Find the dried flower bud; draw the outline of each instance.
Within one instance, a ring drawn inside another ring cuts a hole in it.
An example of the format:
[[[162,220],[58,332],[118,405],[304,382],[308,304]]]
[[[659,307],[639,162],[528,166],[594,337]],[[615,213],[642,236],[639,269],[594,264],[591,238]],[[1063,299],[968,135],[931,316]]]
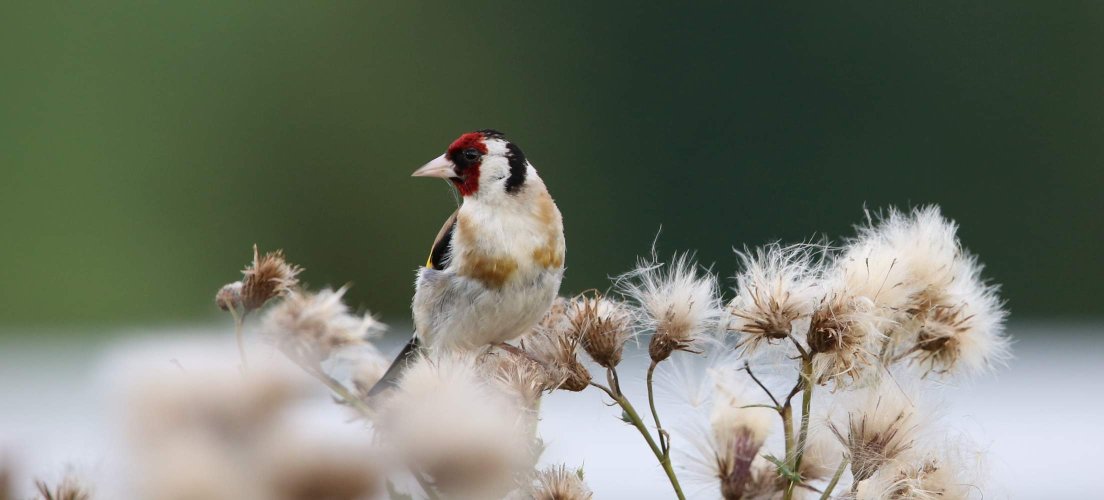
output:
[[[293,293],[285,300],[270,310],[264,318],[261,329],[265,338],[280,349],[290,358],[298,363],[312,367],[331,356],[336,350],[348,346],[362,343],[368,338],[385,330],[386,326],[376,320],[370,315],[358,316],[350,314],[342,298],[347,289],[343,287],[337,290],[325,289],[316,294],[307,292]]]
[[[226,285],[221,288],[216,295],[215,301],[217,306],[224,311],[228,311],[231,309],[236,309],[242,306],[242,298],[241,293],[243,284],[240,280]]]
[[[582,469],[574,470],[569,470],[563,465],[550,467],[538,473],[536,479],[536,487],[531,497],[534,500],[590,500],[594,495],[584,482]]]
[[[632,316],[629,310],[620,303],[597,294],[592,297],[582,297],[574,303],[574,309],[571,319],[572,327],[580,338],[583,348],[597,364],[607,368],[615,367],[621,362],[624,344],[632,335]]]
[[[298,284],[297,275],[303,270],[297,266],[287,263],[281,249],[261,256],[255,244],[253,263],[242,272],[245,276],[240,293],[242,305],[246,312],[259,309],[269,300],[276,297],[285,295]]]

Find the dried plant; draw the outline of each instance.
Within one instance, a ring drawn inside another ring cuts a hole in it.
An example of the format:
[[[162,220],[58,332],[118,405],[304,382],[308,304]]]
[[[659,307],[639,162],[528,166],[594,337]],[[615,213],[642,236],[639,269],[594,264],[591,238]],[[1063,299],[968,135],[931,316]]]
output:
[[[586,389],[591,380],[590,371],[578,360],[578,352],[581,339],[579,333],[572,326],[572,307],[564,298],[556,302],[533,330],[519,341],[524,351],[544,368],[548,388],[577,392]]]
[[[621,361],[625,343],[633,336],[634,323],[631,311],[620,302],[607,298],[596,292],[590,296],[582,296],[573,303],[574,309],[570,316],[571,326],[578,336],[584,349],[593,360],[604,368],[616,367]]]
[[[697,433],[680,431],[692,449],[687,463],[719,498],[789,500],[796,498],[903,499],[966,498],[976,491],[975,465],[941,449],[924,447],[918,435],[936,422],[913,403],[919,386],[929,379],[984,372],[1007,360],[1009,343],[1002,326],[1007,315],[994,287],[981,278],[982,266],[959,243],[956,226],[933,207],[873,216],[839,247],[773,244],[740,252],[734,296],[723,301],[714,276],[683,253],[662,264],[653,254],[613,282],[613,296],[593,291],[571,299],[559,298],[534,328],[512,345],[422,352],[412,359],[393,390],[370,400],[367,395],[387,365],[370,341],[384,327],[369,315],[354,315],[342,301],[345,289],[312,292],[297,288],[298,267],[287,263],[280,252],[255,257],[243,280],[221,288],[215,302],[240,318],[274,301],[259,325],[263,336],[369,423],[376,446],[360,457],[323,456],[308,443],[270,439],[279,412],[298,392],[273,390],[253,373],[241,382],[259,384],[239,394],[223,383],[188,405],[150,395],[142,406],[149,412],[133,426],[164,454],[144,476],[151,499],[188,498],[159,492],[186,492],[194,498],[368,498],[386,487],[395,497],[394,474],[410,474],[427,498],[589,499],[593,496],[579,472],[560,466],[536,469],[544,444],[537,431],[542,397],[550,391],[598,389],[620,409],[621,419],[640,433],[666,475],[677,498],[686,498],[672,454],[671,434],[662,423],[653,380],[657,370],[704,353],[712,391]],[[628,340],[647,335],[649,366],[644,376],[652,422],[646,423],[620,386]],[[339,352],[354,359],[347,386],[326,371]],[[229,455],[218,447],[220,432],[252,444]],[[254,457],[252,482],[237,473],[242,455]],[[382,454],[403,467],[384,471],[369,457]],[[183,466],[197,474],[166,474]]]
[[[253,262],[242,271],[244,276],[242,280],[225,285],[216,293],[215,302],[218,307],[231,313],[235,321],[235,330],[243,371],[248,364],[243,342],[242,327],[244,318],[251,312],[259,309],[272,299],[285,296],[297,287],[298,283],[297,275],[302,272],[302,268],[287,262],[281,250],[260,255],[257,245],[253,245]]]

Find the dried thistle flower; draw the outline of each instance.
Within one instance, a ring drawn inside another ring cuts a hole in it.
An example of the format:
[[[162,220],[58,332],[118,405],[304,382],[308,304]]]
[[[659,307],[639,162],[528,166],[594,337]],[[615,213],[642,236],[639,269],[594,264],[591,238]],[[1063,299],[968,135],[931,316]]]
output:
[[[855,380],[877,360],[873,351],[877,341],[882,338],[878,327],[885,319],[876,310],[872,304],[860,297],[851,297],[840,294],[826,297],[811,317],[806,339],[807,344],[813,356],[814,381],[821,384],[832,382],[842,385]]]
[[[35,485],[37,492],[36,500],[88,500],[92,498],[91,492],[86,485],[81,484],[79,480],[72,475],[66,475],[56,486],[52,488],[45,482],[41,480],[36,480]]]
[[[590,500],[594,495],[584,482],[582,469],[570,470],[564,465],[548,467],[538,473],[536,479],[536,487],[531,497],[534,500]]]
[[[273,298],[286,295],[290,291],[298,284],[297,275],[303,270],[297,266],[287,263],[281,249],[261,256],[256,245],[253,246],[254,255],[252,264],[243,271],[244,277],[240,291],[241,305],[247,313],[261,308],[267,301]]]
[[[800,245],[785,247],[774,244],[757,250],[754,254],[747,252],[738,253],[744,270],[737,276],[736,297],[730,302],[728,310],[732,318],[728,325],[728,330],[743,334],[739,344],[753,350],[762,344],[785,339],[793,333],[795,325],[798,321],[811,315],[817,305],[819,269],[812,259],[809,247]]]
[[[632,336],[633,319],[630,311],[622,304],[596,293],[595,295],[581,297],[573,303],[574,309],[570,318],[572,327],[578,336],[584,349],[596,363],[606,368],[616,367],[621,362],[624,345]]]
[[[382,332],[386,327],[368,314],[361,316],[351,315],[342,298],[348,287],[343,287],[337,290],[325,289],[317,293],[303,292],[292,293],[282,302],[268,311],[263,320],[261,328],[263,336],[270,342],[282,350],[289,358],[306,367],[315,367],[334,353],[337,349],[362,343],[367,339]]]
[[[944,291],[941,301],[935,303],[917,315],[917,329],[915,333],[914,359],[929,372],[946,373],[955,372],[978,373],[1004,362],[1009,358],[1009,340],[1004,334],[1004,323],[1007,313],[1003,308],[997,295],[997,287],[985,284],[980,277],[981,268],[972,257],[963,260],[964,266],[963,272]]]
[[[982,454],[975,452],[965,453],[964,443],[960,441],[931,447],[926,451],[915,453],[879,470],[874,476],[855,485],[855,500],[909,499],[924,500],[967,500],[972,493],[980,492]]]
[[[488,377],[476,353],[442,353],[436,357],[423,356],[416,359],[405,371],[396,389],[383,402],[377,423],[378,436],[393,449],[400,461],[430,477],[435,487],[450,497],[475,498],[498,498],[515,486],[514,478],[535,464],[537,451],[528,421],[532,415]]]
[[[641,260],[636,269],[622,275],[616,280],[621,292],[633,301],[645,328],[655,332],[649,344],[649,354],[653,362],[657,363],[667,359],[674,350],[694,350],[694,345],[714,327],[721,314],[721,308],[715,276],[707,272],[698,272],[690,254],[676,255],[669,265],[657,264],[654,254],[650,260]]]
[[[520,354],[497,352],[486,353],[483,364],[488,367],[489,375],[507,392],[514,395],[524,408],[535,410],[543,392],[556,388],[549,382],[545,369],[536,361]]]
[[[829,424],[829,428],[846,449],[851,463],[851,470],[854,482],[858,483],[871,477],[881,468],[912,448],[920,420],[915,408],[897,386],[891,382],[881,381],[878,385],[864,390],[861,407],[848,413],[846,425],[834,422]]]
[[[538,362],[545,371],[546,387],[550,389],[560,389],[576,392],[586,389],[591,379],[589,371],[578,359],[577,353],[580,340],[578,333],[572,326],[570,303],[563,299],[558,299],[534,329],[520,340],[521,347]]]
[[[1005,315],[997,295],[996,287],[986,284],[981,277],[982,266],[962,246],[956,235],[957,227],[954,222],[944,218],[936,206],[928,206],[906,213],[891,209],[876,223],[872,222],[859,228],[859,236],[851,245],[867,249],[868,258],[883,262],[892,259],[896,269],[887,284],[878,291],[894,298],[879,306],[885,311],[893,311],[879,327],[883,333],[882,361],[887,364],[910,357],[930,372],[945,373],[956,371],[980,372],[1004,361],[1008,356],[1008,339],[1002,334]]]

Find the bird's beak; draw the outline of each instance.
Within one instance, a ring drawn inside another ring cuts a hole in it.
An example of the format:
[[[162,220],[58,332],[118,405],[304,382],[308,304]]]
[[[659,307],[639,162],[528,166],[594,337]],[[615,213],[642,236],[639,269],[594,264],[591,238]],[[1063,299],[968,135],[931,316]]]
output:
[[[435,177],[449,179],[457,176],[452,161],[447,158],[445,154],[441,155],[415,171],[412,175],[414,177]]]

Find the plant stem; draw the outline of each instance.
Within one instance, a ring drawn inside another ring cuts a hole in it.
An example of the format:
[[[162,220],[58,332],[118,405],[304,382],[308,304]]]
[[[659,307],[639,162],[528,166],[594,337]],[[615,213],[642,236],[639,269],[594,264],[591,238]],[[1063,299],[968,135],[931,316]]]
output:
[[[669,437],[666,431],[662,427],[655,403],[653,379],[654,372],[658,364],[654,359],[650,365],[647,372],[646,381],[647,390],[650,409],[659,435],[660,446],[665,456],[669,457],[670,453],[670,448]]]
[[[795,389],[800,388],[802,393],[802,410],[797,442],[793,444],[792,454],[787,452],[787,464],[792,466],[794,472],[799,473],[807,441],[810,417],[812,396],[815,385],[812,381],[812,355],[802,355],[802,361],[800,378]],[[784,493],[783,500],[791,500],[798,482],[791,479]],[[791,404],[788,397],[787,402],[787,410]],[[791,397],[795,393],[791,392]]]
[[[245,313],[239,314],[237,310],[236,306],[231,306],[228,310],[234,319],[235,327],[235,332],[237,344],[241,361],[241,371],[244,373],[248,368],[246,355],[244,346],[243,333],[243,326]]]
[[[306,370],[322,382],[345,403],[356,410],[367,418],[373,414],[373,410],[362,400],[351,392],[345,386],[322,371],[317,369],[308,369]]]
[[[789,463],[794,451],[794,441],[792,419],[792,406],[787,402],[780,411],[784,429],[785,454],[787,463]]]
[[[625,414],[634,427],[639,431],[644,438],[663,468],[679,500],[685,500],[685,496],[682,490],[672,466],[669,456],[665,455],[652,437],[646,426],[641,418],[627,398],[620,394],[615,394],[613,390],[599,383],[593,382],[589,384],[602,390],[616,402],[623,410]]]
[[[830,500],[832,492],[838,483],[849,462],[848,458],[844,456],[837,470],[831,480],[825,488],[819,500]]]

